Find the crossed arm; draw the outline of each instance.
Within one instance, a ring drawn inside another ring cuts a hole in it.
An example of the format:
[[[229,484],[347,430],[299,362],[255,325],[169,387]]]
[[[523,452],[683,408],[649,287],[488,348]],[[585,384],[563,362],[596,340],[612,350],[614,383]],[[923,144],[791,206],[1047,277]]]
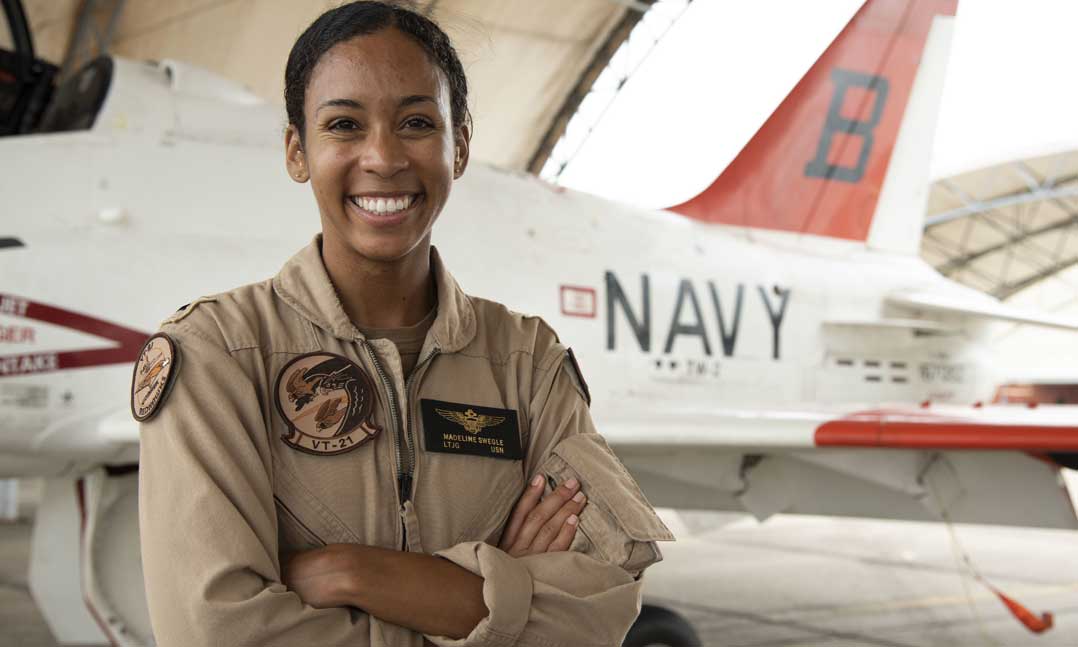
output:
[[[427,634],[461,638],[467,636],[489,612],[483,601],[483,578],[445,559],[425,554],[404,552],[357,544],[333,544],[325,547],[296,554],[285,565],[283,575],[284,585],[298,594],[303,601],[317,608],[352,606],[383,620]],[[543,499],[543,479],[538,475],[525,490],[514,509],[498,547],[513,557],[568,550],[576,532],[578,517],[587,502],[575,479],[564,482]]]

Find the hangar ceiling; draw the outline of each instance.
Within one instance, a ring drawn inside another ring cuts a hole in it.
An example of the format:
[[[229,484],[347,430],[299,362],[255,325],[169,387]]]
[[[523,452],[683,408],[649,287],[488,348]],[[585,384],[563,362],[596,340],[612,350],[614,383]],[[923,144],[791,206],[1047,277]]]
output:
[[[543,159],[588,88],[653,0],[418,0],[411,5],[433,16],[453,39],[469,76],[474,122],[473,157],[503,168],[523,170]],[[112,54],[139,60],[176,59],[199,65],[248,85],[257,95],[282,104],[283,72],[289,49],[297,36],[321,12],[342,2],[323,0],[117,0],[23,0],[39,56],[58,64],[64,61],[72,45],[91,51],[103,42]]]
[[[1078,151],[1071,150],[1026,160],[1014,161],[936,181],[931,187],[921,255],[945,276],[1003,299],[1007,298],[1078,263]]]

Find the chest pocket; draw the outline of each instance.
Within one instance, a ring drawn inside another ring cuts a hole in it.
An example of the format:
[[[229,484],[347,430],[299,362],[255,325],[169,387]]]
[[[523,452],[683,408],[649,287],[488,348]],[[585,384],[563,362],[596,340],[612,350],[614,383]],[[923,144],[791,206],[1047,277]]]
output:
[[[417,480],[414,499],[419,516],[423,550],[432,553],[463,541],[484,541],[496,543],[514,505],[521,493],[524,480],[522,462],[517,460],[501,460],[487,457],[430,452],[420,452],[421,465]]]
[[[654,542],[674,540],[673,535],[660,520],[634,480],[598,434],[580,434],[561,441],[538,469],[549,482],[560,483],[570,478],[577,478],[589,502],[581,514],[577,534],[570,549],[619,566],[634,575],[663,557]]]

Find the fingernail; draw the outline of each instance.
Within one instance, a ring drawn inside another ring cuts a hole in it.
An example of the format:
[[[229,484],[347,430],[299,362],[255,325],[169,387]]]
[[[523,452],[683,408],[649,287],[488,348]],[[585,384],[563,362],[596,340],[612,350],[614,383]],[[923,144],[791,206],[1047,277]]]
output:
[[[571,478],[564,483],[565,487],[571,490],[576,489],[579,485],[579,481],[575,478]]]
[[[543,483],[543,479],[542,475],[536,475],[533,479],[531,483],[532,488],[533,487],[537,487],[539,486]]]
[[[577,492],[577,494],[573,496],[572,500],[578,503],[582,503],[585,499],[585,495],[581,492]]]
[[[567,522],[568,524],[573,526],[577,525],[578,521],[578,519],[577,515],[573,514],[568,517]]]

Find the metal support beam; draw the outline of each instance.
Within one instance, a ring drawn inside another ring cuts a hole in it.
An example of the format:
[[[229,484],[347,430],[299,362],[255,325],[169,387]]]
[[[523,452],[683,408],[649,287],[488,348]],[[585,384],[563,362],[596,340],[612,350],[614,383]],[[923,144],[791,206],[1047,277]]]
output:
[[[1011,283],[1002,284],[992,291],[993,295],[1002,300],[1006,299],[1018,292],[1048,278],[1073,266],[1078,264],[1078,254],[1044,269],[1019,281]]]
[[[1074,171],[1077,152],[1056,154],[1055,159],[1041,158],[1036,167],[1024,161],[1012,161],[996,169],[1010,176],[981,173],[986,195],[993,191],[992,181],[1000,177],[1009,187],[1019,187],[1010,193],[981,201],[962,188],[978,181],[968,177],[962,186],[951,180],[940,180],[935,187],[954,197],[960,205],[956,208],[928,216],[925,221],[923,242],[925,255],[942,274],[1000,298],[1005,298],[1078,264],[1078,247],[1075,243],[1078,226],[1078,175]],[[1002,240],[969,245],[981,227],[987,227],[998,233]],[[1046,203],[1058,209],[1062,215],[1043,213]],[[936,228],[963,219],[965,224],[941,230]],[[940,235],[948,231],[952,240],[941,240]]]
[[[61,65],[60,80],[62,81],[77,71],[88,62],[107,53],[112,40],[119,17],[125,4],[125,0],[83,0],[79,10],[74,31]]]
[[[633,29],[642,18],[644,12],[638,9],[626,10],[621,19],[608,35],[591,60],[549,125],[527,165],[527,170],[534,175],[539,175],[570,121],[580,105],[622,44],[627,40]],[[651,6],[657,0],[638,0],[632,4]]]
[[[1050,188],[1039,188],[1035,190],[981,201],[975,200],[965,203],[960,207],[938,214],[930,216],[925,220],[925,229],[965,217],[1016,205],[1033,203],[1038,201],[1078,197],[1078,183],[1068,186],[1054,186]],[[1063,180],[1057,184],[1073,182],[1077,179],[1072,177]]]

